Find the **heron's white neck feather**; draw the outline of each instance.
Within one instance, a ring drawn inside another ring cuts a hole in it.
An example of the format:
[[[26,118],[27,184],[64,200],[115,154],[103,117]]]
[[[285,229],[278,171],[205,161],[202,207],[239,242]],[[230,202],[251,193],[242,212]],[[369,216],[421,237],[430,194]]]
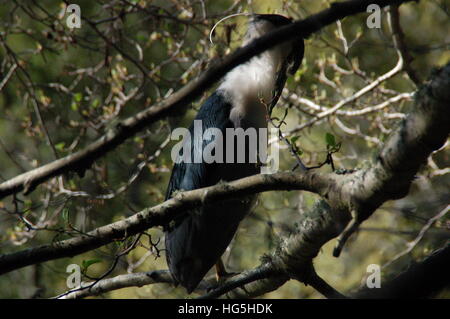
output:
[[[254,57],[246,63],[239,65],[227,74],[218,89],[224,92],[230,100],[232,107],[230,118],[236,127],[243,127],[242,122],[250,122],[251,126],[255,126],[259,127],[266,125],[260,121],[265,120],[266,113],[261,111],[270,105],[275,85],[277,71],[281,63],[281,56],[279,48],[274,48]]]

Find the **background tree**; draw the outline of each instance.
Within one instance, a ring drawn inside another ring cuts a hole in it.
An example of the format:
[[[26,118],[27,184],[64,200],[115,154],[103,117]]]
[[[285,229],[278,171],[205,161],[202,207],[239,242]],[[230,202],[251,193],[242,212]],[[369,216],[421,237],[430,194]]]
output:
[[[232,184],[231,191],[221,185],[211,190],[208,201],[247,192],[277,191],[260,194],[258,207],[242,224],[225,258],[229,268],[243,273],[206,295],[206,281],[196,293],[203,296],[255,296],[297,298],[344,295],[369,297],[377,294],[364,290],[368,264],[382,266],[382,286],[378,296],[397,296],[412,290],[423,296],[448,297],[449,276],[444,271],[449,266],[449,172],[448,134],[449,126],[449,67],[433,71],[448,63],[448,8],[444,1],[423,1],[382,8],[380,28],[367,28],[367,13],[362,15],[369,3],[392,4],[403,1],[350,1],[348,5],[333,5],[328,12],[292,26],[288,30],[228,57],[240,44],[246,20],[242,17],[227,20],[216,29],[213,46],[208,41],[209,30],[221,17],[238,12],[281,13],[300,21],[330,7],[329,1],[151,1],[80,1],[81,28],[67,28],[67,3],[54,1],[2,1],[0,35],[0,274],[0,297],[50,297],[66,293],[67,265],[78,264],[89,287],[64,295],[69,298],[101,294],[107,297],[184,297],[186,292],[173,286],[166,270],[161,225],[190,205],[200,205],[202,192],[194,191],[161,206],[172,163],[170,133],[173,128],[188,126],[207,91],[230,68],[284,38],[304,32],[306,53],[301,69],[289,81],[271,119],[283,138],[270,140],[281,148],[281,173],[265,178],[259,175]],[[310,169],[305,175],[295,171],[299,157]],[[341,244],[352,233],[337,260],[332,251]],[[402,276],[392,279],[407,268]]]

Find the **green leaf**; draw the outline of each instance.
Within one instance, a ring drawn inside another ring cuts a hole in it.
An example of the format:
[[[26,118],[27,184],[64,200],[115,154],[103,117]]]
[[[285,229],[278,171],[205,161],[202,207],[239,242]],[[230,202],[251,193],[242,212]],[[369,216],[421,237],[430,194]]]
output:
[[[76,189],[76,184],[74,180],[72,179],[70,180],[69,181],[69,185],[72,190]]]
[[[300,137],[301,136],[295,136],[291,138],[290,141],[292,144],[295,144],[296,142]]]
[[[83,260],[82,263],[82,268],[86,271],[91,265],[102,262],[102,260],[100,259],[92,259],[90,260]]]
[[[336,146],[336,142],[335,137],[333,134],[327,132],[325,136],[325,138],[326,144],[332,147]]]
[[[100,100],[97,98],[93,100],[92,104],[91,104],[93,108],[97,108],[100,104]]]
[[[59,142],[61,143],[57,143],[55,146],[55,148],[59,151],[63,151],[65,146],[65,142]]]
[[[75,93],[74,96],[74,100],[77,102],[81,102],[83,95],[82,97],[82,93],[78,92],[79,93]]]
[[[142,33],[138,33],[136,37],[138,41],[143,42],[147,41],[147,40],[149,37]]]
[[[61,214],[61,218],[66,222],[68,222],[69,218],[69,210],[66,208],[64,208]]]

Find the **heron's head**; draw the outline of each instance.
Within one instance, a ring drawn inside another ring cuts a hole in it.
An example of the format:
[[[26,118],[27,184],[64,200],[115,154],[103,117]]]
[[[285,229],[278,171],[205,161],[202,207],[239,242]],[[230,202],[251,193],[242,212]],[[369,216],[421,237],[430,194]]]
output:
[[[292,19],[281,15],[273,14],[254,14],[249,21],[248,29],[244,41],[244,45],[248,44],[249,42],[266,34],[276,29],[292,23]],[[285,64],[286,62],[286,71],[290,74],[295,74],[301,63],[304,51],[304,45],[303,38],[294,38],[294,39],[279,46],[282,54],[282,59]]]
[[[303,58],[304,52],[304,43],[303,38],[298,37],[281,44],[271,49],[274,53],[278,64],[274,90],[269,109],[269,113],[270,115],[282,93],[283,88],[287,79],[288,74],[294,75],[299,67]],[[247,32],[244,41],[244,45],[276,29],[292,23],[292,19],[280,15],[272,14],[254,14],[250,20]]]

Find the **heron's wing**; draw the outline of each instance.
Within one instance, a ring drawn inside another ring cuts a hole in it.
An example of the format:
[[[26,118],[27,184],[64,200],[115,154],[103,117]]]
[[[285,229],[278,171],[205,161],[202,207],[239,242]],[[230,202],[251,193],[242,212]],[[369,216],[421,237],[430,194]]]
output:
[[[191,190],[209,186],[215,184],[219,181],[217,171],[219,166],[215,163],[209,164],[202,160],[201,163],[186,163],[182,161],[174,165],[166,194],[166,200],[170,198],[176,190]],[[231,105],[222,94],[215,92],[207,99],[200,109],[195,120],[202,120],[202,128],[203,132],[210,128],[217,128],[223,133],[227,127],[232,127],[232,123],[229,119]],[[197,147],[194,138],[194,124],[192,124],[189,131],[192,138],[191,145],[191,158],[193,162],[195,153],[203,152],[205,146],[211,143],[215,143],[215,141],[203,141],[198,144],[201,148]],[[200,136],[195,136],[195,138],[203,138]]]
[[[166,228],[166,256],[169,268],[173,277],[190,291],[194,288],[223,252],[234,234],[236,221],[230,225],[228,218],[228,210],[220,211],[221,207],[205,207],[187,212]],[[208,164],[203,160],[201,163],[189,163],[181,162],[174,165],[167,192],[166,198],[170,198],[175,191],[197,189],[215,184],[227,173],[222,165],[217,163]],[[216,128],[223,132],[232,125],[229,117],[231,106],[220,92],[216,92],[204,102],[195,119],[202,120],[203,131],[209,128]],[[191,143],[190,149],[192,158],[195,152],[203,152],[205,146],[211,143],[215,143],[215,139],[211,141],[202,141],[201,147],[196,146],[195,142]],[[194,139],[194,125],[188,130]]]

